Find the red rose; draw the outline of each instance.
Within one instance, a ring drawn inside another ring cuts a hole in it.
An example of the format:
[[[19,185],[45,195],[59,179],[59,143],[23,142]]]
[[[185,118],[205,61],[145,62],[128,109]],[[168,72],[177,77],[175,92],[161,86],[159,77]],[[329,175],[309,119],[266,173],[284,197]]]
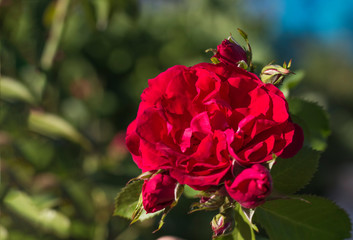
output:
[[[219,61],[225,64],[233,66],[237,66],[237,63],[242,60],[246,62],[247,62],[247,55],[244,49],[239,45],[226,39],[224,40],[223,40],[221,44],[217,46],[217,52],[213,57],[217,58]]]
[[[234,181],[226,181],[226,184],[225,184],[227,191],[231,197],[244,207],[247,208],[254,208],[260,205],[265,202],[265,198],[271,193],[272,189],[272,182],[270,172],[263,166],[259,164],[255,164],[250,168],[245,169],[236,177]]]
[[[136,164],[144,171],[163,169],[169,170],[171,176],[180,183],[189,185],[195,189],[204,190],[212,186],[217,186],[231,176],[231,167],[234,161],[241,165],[246,166],[271,160],[274,153],[279,157],[285,150],[285,157],[292,157],[301,147],[303,140],[295,136],[300,136],[301,129],[291,122],[286,101],[283,95],[277,88],[270,84],[265,84],[255,75],[240,68],[236,68],[223,64],[214,64],[202,63],[189,68],[184,66],[175,66],[162,73],[153,79],[149,80],[149,86],[141,96],[141,101],[136,119],[129,126],[127,132],[127,146],[131,153]]]
[[[168,206],[174,202],[175,198],[175,190],[177,183],[177,181],[165,173],[161,173],[154,176],[150,179],[145,181],[142,188],[143,206],[147,213],[152,213],[160,210]]]

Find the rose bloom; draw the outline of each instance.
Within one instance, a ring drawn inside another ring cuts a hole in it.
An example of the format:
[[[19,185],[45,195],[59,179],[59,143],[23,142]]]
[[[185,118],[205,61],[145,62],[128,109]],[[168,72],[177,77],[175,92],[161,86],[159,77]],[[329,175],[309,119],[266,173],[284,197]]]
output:
[[[152,213],[163,209],[173,203],[175,199],[175,190],[177,183],[177,181],[165,173],[161,173],[154,176],[150,180],[145,180],[142,188],[143,206],[147,213]]]
[[[243,61],[247,62],[247,55],[244,49],[239,45],[226,39],[224,40],[223,40],[221,44],[217,46],[217,52],[213,57],[217,58],[219,61],[227,65],[233,66],[237,66],[238,62],[243,60]]]
[[[169,170],[170,175],[182,184],[186,184],[198,190],[205,190],[212,186],[216,186],[228,179],[232,178],[231,167],[235,161],[239,165],[247,167],[257,163],[262,163],[272,159],[274,154],[281,157],[292,157],[302,147],[303,135],[300,127],[292,123],[288,111],[287,103],[281,91],[271,84],[264,84],[256,75],[239,68],[221,63],[217,64],[202,63],[191,67],[175,66],[170,68],[153,79],[149,80],[149,87],[145,89],[141,96],[141,100],[136,119],[128,126],[126,142],[135,162],[143,172],[161,169]]]
[[[234,181],[227,180],[225,185],[228,193],[235,200],[241,205],[246,208],[254,208],[260,205],[265,202],[265,198],[271,193],[272,189],[272,182],[270,173],[267,168],[259,164],[255,164],[250,168],[243,170],[240,174],[236,176]]]

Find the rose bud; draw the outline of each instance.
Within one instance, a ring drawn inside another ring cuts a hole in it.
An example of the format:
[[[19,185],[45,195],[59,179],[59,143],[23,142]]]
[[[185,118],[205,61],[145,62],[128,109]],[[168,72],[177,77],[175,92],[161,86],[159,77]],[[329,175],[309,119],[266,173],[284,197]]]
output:
[[[231,38],[230,39],[230,40],[227,39],[223,40],[221,44],[217,46],[217,51],[213,57],[218,59],[219,61],[225,63],[223,64],[234,66],[238,66],[238,62],[243,61],[247,64],[247,56],[246,51]]]
[[[244,170],[236,177],[234,181],[226,181],[226,188],[229,195],[242,206],[246,208],[254,208],[264,203],[267,196],[269,196],[272,190],[272,181],[270,173],[267,168],[259,164],[256,164]]]
[[[281,65],[266,65],[262,70],[260,76],[261,80],[265,83],[271,83],[275,85],[277,85],[281,83],[283,81],[284,77],[292,73],[288,68],[280,66]]]
[[[227,216],[227,215],[223,213],[219,213],[213,218],[211,222],[211,226],[213,231],[213,238],[226,234],[231,232],[234,226],[234,220],[231,216]]]
[[[175,200],[175,189],[177,185],[177,181],[171,177],[166,173],[161,173],[154,176],[148,180],[145,180],[142,188],[143,206],[147,213],[152,213],[160,210],[172,204]]]

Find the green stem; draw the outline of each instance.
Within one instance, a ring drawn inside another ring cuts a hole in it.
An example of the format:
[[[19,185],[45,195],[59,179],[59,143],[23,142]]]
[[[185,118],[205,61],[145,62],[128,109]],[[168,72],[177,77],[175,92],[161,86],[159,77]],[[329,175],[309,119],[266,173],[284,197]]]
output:
[[[45,70],[49,70],[52,66],[54,57],[58,47],[63,30],[64,22],[69,5],[70,1],[71,0],[58,0],[56,4],[55,11],[51,26],[49,38],[46,43],[41,59],[41,67]]]

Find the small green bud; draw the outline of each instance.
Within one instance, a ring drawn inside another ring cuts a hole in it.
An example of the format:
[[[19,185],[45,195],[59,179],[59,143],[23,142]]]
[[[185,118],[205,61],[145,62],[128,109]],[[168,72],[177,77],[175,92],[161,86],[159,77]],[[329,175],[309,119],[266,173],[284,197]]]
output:
[[[279,65],[268,65],[263,68],[260,75],[261,80],[265,83],[271,83],[277,86],[278,85],[283,81],[284,77],[292,73],[287,67],[291,66],[290,65],[289,63],[288,66],[286,65],[283,67]]]

